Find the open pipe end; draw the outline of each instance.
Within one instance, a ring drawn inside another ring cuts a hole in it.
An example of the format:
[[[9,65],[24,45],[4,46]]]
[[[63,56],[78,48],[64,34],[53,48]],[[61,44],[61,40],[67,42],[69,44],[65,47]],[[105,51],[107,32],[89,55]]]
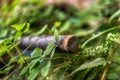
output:
[[[64,50],[69,52],[73,52],[77,50],[78,48],[78,38],[76,36],[70,35],[66,35],[68,36],[63,36],[62,43],[59,47],[58,45],[58,47]]]

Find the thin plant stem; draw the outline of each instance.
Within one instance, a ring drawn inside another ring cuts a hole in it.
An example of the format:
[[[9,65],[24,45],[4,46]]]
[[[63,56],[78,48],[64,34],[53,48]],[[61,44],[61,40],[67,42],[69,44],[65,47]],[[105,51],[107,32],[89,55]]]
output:
[[[106,80],[106,75],[109,69],[110,65],[109,63],[106,63],[106,66],[103,72],[100,80]],[[106,60],[111,62],[113,58],[115,53],[115,49],[116,47],[112,49],[112,52],[108,58],[108,60]],[[111,50],[110,51],[111,53]]]

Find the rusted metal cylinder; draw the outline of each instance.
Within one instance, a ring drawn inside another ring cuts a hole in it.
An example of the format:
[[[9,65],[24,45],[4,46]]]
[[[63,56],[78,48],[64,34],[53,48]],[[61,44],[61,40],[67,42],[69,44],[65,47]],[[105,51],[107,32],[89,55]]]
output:
[[[34,48],[38,47],[42,49],[45,50],[48,44],[48,43],[53,42],[55,42],[54,36],[46,36],[42,37],[38,36],[33,36],[35,37],[24,37],[21,39],[20,40],[20,45],[19,43],[20,48],[25,48],[29,46],[31,43],[32,45],[28,48],[31,49],[36,49]],[[57,48],[63,51],[72,52],[76,51],[78,47],[78,38],[76,36],[70,35],[61,35],[63,36],[59,36],[59,40],[57,46]]]

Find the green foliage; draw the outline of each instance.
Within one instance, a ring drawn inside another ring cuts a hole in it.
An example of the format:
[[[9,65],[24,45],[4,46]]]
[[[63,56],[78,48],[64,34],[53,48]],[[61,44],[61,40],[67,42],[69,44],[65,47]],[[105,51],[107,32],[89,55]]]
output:
[[[107,75],[108,77],[108,79],[115,80],[115,79],[119,79],[119,77],[116,73],[112,72]]]
[[[104,34],[112,30],[120,28],[120,26],[116,26],[118,27],[114,27],[109,29],[97,34],[98,35],[93,35],[93,37],[92,37],[85,42],[82,46],[83,49],[84,47],[87,43],[100,36],[103,34]]]
[[[49,54],[51,59],[54,55],[55,51],[55,44],[53,43],[49,43],[45,51],[43,53],[41,49],[37,48],[31,53],[31,57],[29,58],[34,59],[24,67],[21,72],[20,75],[22,75],[26,74],[27,71],[29,71],[29,73],[28,80],[34,80],[37,76],[39,73],[42,77],[46,77],[48,75],[50,67],[51,67],[51,61],[49,60],[44,59],[46,58]]]
[[[47,46],[46,50],[44,51],[44,55],[49,55],[55,47],[55,45],[56,44],[52,43],[47,44],[50,46]]]
[[[34,80],[38,74],[39,72],[39,67],[38,69],[36,68],[35,68],[30,71],[30,75],[28,76],[28,80]]]
[[[13,25],[11,26],[17,30],[17,33],[15,34],[14,41],[15,41],[20,37],[21,37],[23,33],[25,33],[29,30],[30,24],[28,23],[23,23],[25,24]]]
[[[9,3],[8,0],[2,0],[2,7],[0,1],[0,14],[1,12],[0,19],[0,79],[4,80],[21,80],[25,79],[30,80],[83,80],[105,80],[105,76],[107,80],[116,80],[120,79],[120,52],[119,47],[120,49],[120,22],[119,24],[120,19],[119,0],[102,0],[104,1],[95,0],[93,4],[88,7],[90,8],[85,8],[77,9],[73,7],[68,5],[70,2],[59,5],[57,4],[50,5],[46,5],[47,1],[39,0],[13,0],[13,2]],[[20,42],[18,39],[28,35],[34,35],[32,34],[40,36],[49,35],[54,35],[55,42],[50,42],[47,46],[45,50],[39,49],[41,48],[36,48],[26,56],[24,56],[28,50],[32,43],[24,50],[19,47],[18,46]],[[60,35],[76,35],[79,39],[79,46],[77,51],[73,52],[66,52],[57,50]],[[85,4],[80,3],[81,6]]]
[[[70,21],[66,21],[62,26],[59,31],[61,33],[67,31],[70,27],[70,23],[71,25]]]
[[[77,72],[84,69],[96,67],[100,65],[102,65],[106,63],[106,61],[105,60],[101,58],[97,58],[97,59],[92,60],[94,61],[88,62],[83,64],[71,73],[69,76],[71,76]]]
[[[43,67],[41,69],[41,76],[46,77],[48,75],[51,64],[51,61],[47,61]]]
[[[59,34],[57,29],[55,29],[54,34],[55,40],[57,44],[59,40]]]
[[[56,27],[56,28],[61,26],[61,22],[55,22],[54,26]]]
[[[0,38],[5,37],[7,33],[8,29],[7,31],[5,28],[0,28]]]
[[[110,17],[109,22],[113,21],[113,19],[117,17],[118,18],[120,18],[119,14],[120,16],[120,10],[119,10],[116,12]]]
[[[41,29],[39,29],[41,30],[36,33],[38,35],[44,34],[42,33],[46,31],[45,30],[49,27],[46,25]]]
[[[0,42],[0,57],[4,55],[4,53],[5,55],[7,51],[8,53],[8,49],[9,50],[11,46],[10,46],[12,42],[9,38],[7,39],[7,38],[1,41]]]
[[[107,41],[108,40],[112,41],[118,44],[120,44],[120,33],[116,33],[116,34],[109,33],[107,37]]]
[[[42,55],[42,50],[38,48],[36,48],[31,54],[31,58],[34,58]]]
[[[6,68],[5,69],[0,71],[0,74],[8,74],[9,72],[14,66],[10,66]]]

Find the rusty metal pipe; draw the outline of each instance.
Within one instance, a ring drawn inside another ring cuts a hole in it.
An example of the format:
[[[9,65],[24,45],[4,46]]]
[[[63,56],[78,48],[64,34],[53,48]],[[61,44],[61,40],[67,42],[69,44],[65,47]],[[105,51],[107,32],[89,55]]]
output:
[[[28,47],[31,43],[33,43],[30,47],[29,49],[36,49],[34,48],[38,47],[44,50],[45,50],[49,42],[55,42],[54,36],[43,36],[45,37],[41,36],[43,37],[37,36],[33,36],[35,37],[24,37],[21,39],[20,40],[21,43],[19,45],[20,48],[24,48]],[[60,44],[57,44],[57,48],[63,51],[72,52],[76,51],[78,47],[78,38],[76,36],[70,35],[61,35],[63,36],[59,36],[59,42],[58,43]]]

